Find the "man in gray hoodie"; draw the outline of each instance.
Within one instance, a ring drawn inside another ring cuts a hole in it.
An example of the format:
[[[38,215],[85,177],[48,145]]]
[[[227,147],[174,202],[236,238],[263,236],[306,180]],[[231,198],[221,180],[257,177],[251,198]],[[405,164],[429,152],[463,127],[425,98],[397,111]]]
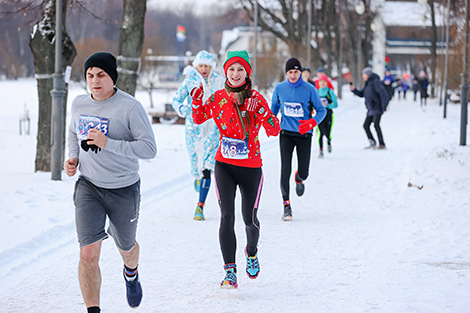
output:
[[[72,103],[71,118],[67,142],[70,158],[64,162],[64,170],[68,176],[74,176],[79,169],[80,174],[75,185],[74,196],[77,236],[80,245],[79,280],[83,297],[89,313],[100,312],[99,304],[101,279],[99,261],[102,241],[111,235],[124,261],[123,272],[126,284],[128,304],[132,307],[139,306],[142,296],[142,290],[139,280],[137,269],[139,257],[139,246],[136,240],[136,231],[140,206],[140,180],[138,159],[150,159],[155,157],[157,149],[154,134],[145,109],[134,97],[114,87],[118,76],[116,59],[112,54],[105,52],[97,52],[89,57],[84,64],[84,75],[91,94],[77,96]],[[109,228],[105,232],[105,223],[109,218]]]

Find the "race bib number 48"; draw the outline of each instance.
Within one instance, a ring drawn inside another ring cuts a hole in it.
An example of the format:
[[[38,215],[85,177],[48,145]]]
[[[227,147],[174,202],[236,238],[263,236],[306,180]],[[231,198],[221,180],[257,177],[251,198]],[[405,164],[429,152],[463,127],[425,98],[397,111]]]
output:
[[[231,159],[247,159],[248,157],[249,152],[247,144],[247,142],[243,140],[226,137],[222,137],[221,148],[221,153],[224,158]]]
[[[303,117],[304,115],[304,111],[301,103],[291,102],[285,102],[284,105],[284,113],[286,116],[295,117]]]
[[[105,118],[96,117],[96,116],[81,115],[79,119],[79,120],[77,128],[77,134],[78,138],[83,140],[87,138],[88,133],[91,128],[94,128],[99,130],[105,134],[108,137],[108,133],[109,119]]]

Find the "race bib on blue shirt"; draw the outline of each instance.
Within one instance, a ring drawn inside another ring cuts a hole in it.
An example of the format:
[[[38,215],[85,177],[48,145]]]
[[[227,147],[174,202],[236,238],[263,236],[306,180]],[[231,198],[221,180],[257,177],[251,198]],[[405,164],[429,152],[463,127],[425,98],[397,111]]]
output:
[[[232,138],[227,137],[223,137],[222,139],[221,146],[221,153],[224,158],[231,159],[247,159],[248,157],[249,152],[247,142],[243,140]]]
[[[96,116],[81,115],[79,119],[78,125],[77,128],[77,137],[82,140],[87,139],[87,136],[90,129],[93,128],[97,129],[104,133],[108,137],[108,133],[109,119],[105,118],[96,117]]]
[[[284,105],[284,114],[285,116],[294,117],[303,117],[304,115],[304,111],[302,105],[302,103],[292,102],[285,102]]]

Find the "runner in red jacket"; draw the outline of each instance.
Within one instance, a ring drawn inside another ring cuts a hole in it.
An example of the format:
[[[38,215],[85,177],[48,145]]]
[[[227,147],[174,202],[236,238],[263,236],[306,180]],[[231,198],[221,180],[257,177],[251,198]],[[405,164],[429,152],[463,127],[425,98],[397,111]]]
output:
[[[260,269],[257,253],[257,248],[259,237],[259,221],[257,217],[257,213],[263,181],[262,160],[260,152],[259,131],[263,125],[268,136],[278,136],[280,129],[279,120],[272,113],[267,102],[261,94],[251,88],[249,55],[246,51],[229,51],[223,67],[226,77],[225,88],[214,92],[203,104],[202,100],[203,92],[202,86],[191,91],[193,111],[192,115],[194,123],[199,124],[213,118],[221,133],[220,144],[215,157],[216,162],[214,170],[216,190],[221,211],[221,218],[219,232],[219,240],[224,261],[225,277],[221,284],[222,288],[237,288],[236,263],[235,259],[236,249],[236,240],[234,228],[235,216],[235,199],[237,185],[242,196],[242,213],[245,226],[247,241],[245,252],[247,258],[246,269],[247,275],[253,279],[257,277]]]

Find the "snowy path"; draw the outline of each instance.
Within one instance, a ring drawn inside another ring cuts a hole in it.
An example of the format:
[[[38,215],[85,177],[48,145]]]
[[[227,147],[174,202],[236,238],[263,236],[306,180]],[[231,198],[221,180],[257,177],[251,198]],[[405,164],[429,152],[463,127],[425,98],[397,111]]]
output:
[[[306,194],[299,199],[291,189],[294,222],[281,222],[282,204],[279,188],[279,155],[277,138],[262,138],[265,182],[260,208],[261,235],[259,247],[261,274],[257,280],[250,280],[244,273],[244,228],[238,210],[236,224],[238,242],[239,290],[221,290],[218,286],[223,276],[218,240],[218,210],[213,187],[210,192],[205,211],[206,222],[192,221],[197,198],[188,169],[182,125],[154,125],[159,151],[156,159],[141,162],[142,204],[138,235],[141,250],[140,273],[145,295],[138,312],[454,312],[461,313],[470,311],[470,152],[469,148],[458,146],[459,108],[452,104],[446,120],[441,119],[441,110],[432,100],[424,112],[416,103],[394,101],[381,122],[388,150],[384,151],[363,151],[366,141],[362,127],[365,111],[362,100],[348,96],[336,113],[332,153],[317,160],[318,146],[313,144],[310,176],[306,183]],[[12,239],[0,245],[0,260],[3,270],[0,276],[0,312],[85,312],[77,277],[78,247],[73,219],[72,191],[75,178],[64,178],[62,182],[51,182],[48,173],[35,173],[2,166],[0,178],[12,182],[2,190],[1,209],[6,221],[0,222],[1,234]],[[125,301],[122,262],[111,239],[103,244],[101,264],[102,276],[102,312],[131,312]],[[35,150],[28,141],[20,139],[20,150],[27,153]],[[13,140],[0,145],[2,156],[15,144]],[[410,183],[424,186],[422,190],[406,185]]]

